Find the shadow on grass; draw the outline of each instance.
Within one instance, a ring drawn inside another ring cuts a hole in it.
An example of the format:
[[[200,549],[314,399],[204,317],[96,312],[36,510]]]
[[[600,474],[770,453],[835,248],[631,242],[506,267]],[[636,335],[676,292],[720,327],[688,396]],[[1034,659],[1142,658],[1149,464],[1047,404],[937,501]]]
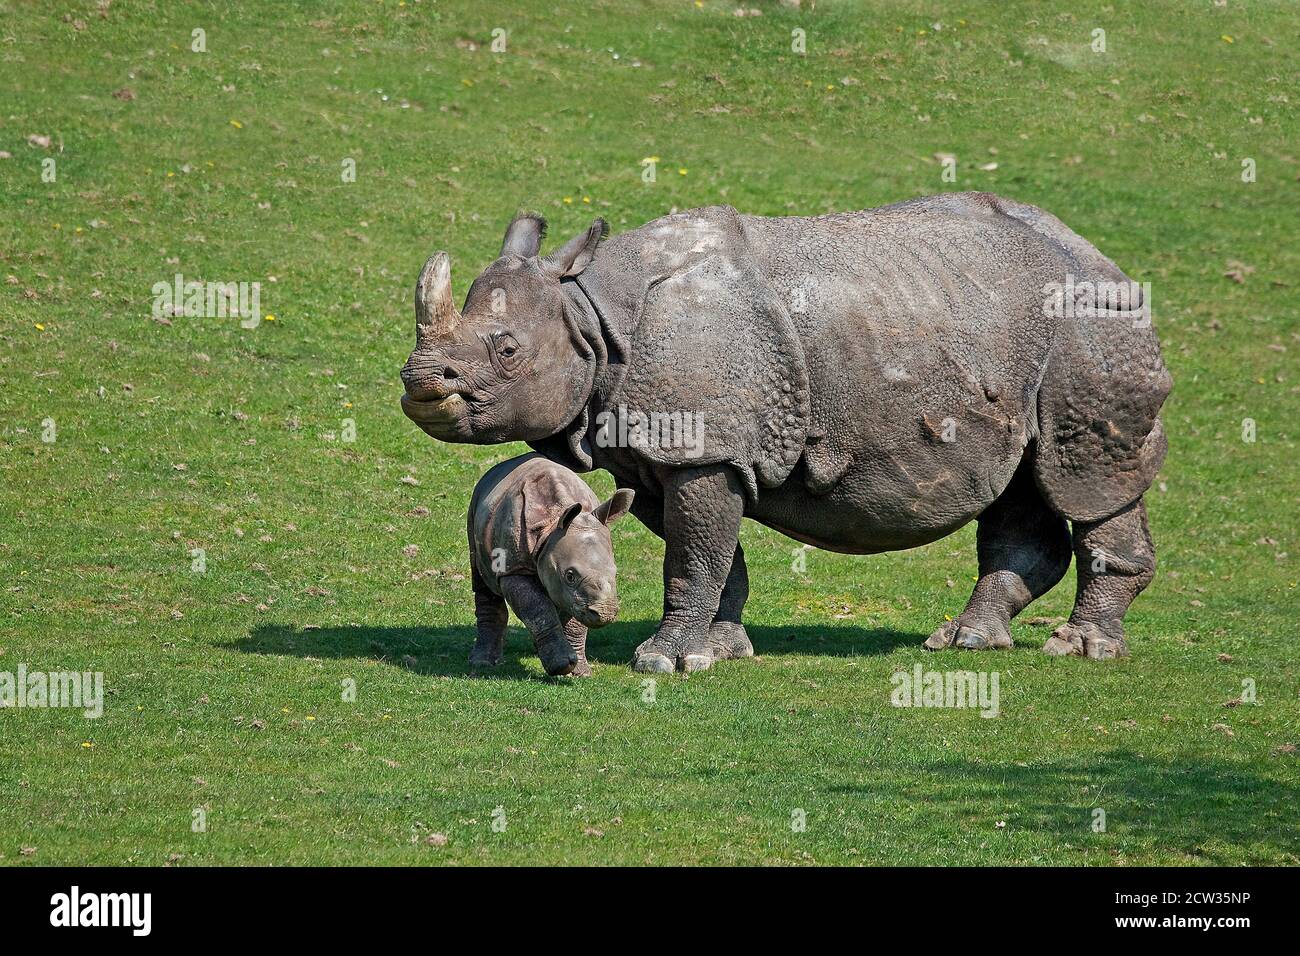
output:
[[[1021,766],[1017,764],[947,761],[919,766],[903,780],[897,774],[863,785],[831,787],[834,792],[864,794],[872,799],[928,806],[937,816],[968,820],[974,808],[1001,805],[998,815],[1010,829],[1037,832],[1083,847],[1092,842],[1117,854],[1135,839],[1187,857],[1187,862],[1211,864],[1278,863],[1277,854],[1288,854],[1293,865],[1300,856],[1300,833],[1294,826],[1294,808],[1300,804],[1300,788],[1259,774],[1253,768],[1198,754],[1174,761],[1122,749]],[[1105,810],[1105,833],[1093,831],[1096,809]],[[993,827],[993,821],[971,819],[972,827]]]
[[[239,652],[312,658],[360,658],[378,660],[434,676],[469,676],[468,655],[476,634],[473,625],[425,627],[360,626],[301,629],[282,624],[259,625],[245,637],[226,646]],[[757,655],[798,655],[865,656],[884,654],[901,645],[919,645],[925,637],[886,629],[807,626],[790,627],[746,626]],[[654,633],[658,621],[619,622],[589,633],[588,657],[602,664],[630,664],[635,647]],[[539,676],[523,666],[522,659],[536,656],[529,635],[521,627],[513,626],[508,630],[502,664],[480,674],[485,678],[524,679]]]

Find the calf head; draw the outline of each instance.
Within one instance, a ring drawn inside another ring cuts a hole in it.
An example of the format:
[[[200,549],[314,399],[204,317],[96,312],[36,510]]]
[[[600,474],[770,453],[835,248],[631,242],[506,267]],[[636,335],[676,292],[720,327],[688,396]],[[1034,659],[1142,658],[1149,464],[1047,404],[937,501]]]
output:
[[[449,257],[442,251],[431,257],[421,271],[416,287],[416,346],[400,374],[406,391],[401,400],[404,413],[431,436],[446,441],[482,444],[539,440],[557,433],[576,418],[587,401],[591,385],[593,354],[567,315],[561,280],[577,275],[590,263],[608,228],[602,219],[546,257],[538,257],[546,221],[533,214],[521,214],[508,226],[500,256],[473,282],[462,310],[456,310],[451,297]]]
[[[598,628],[610,623],[616,618],[619,608],[616,584],[616,567],[609,527],[629,510],[635,493],[629,489],[620,489],[609,499],[590,511],[584,511],[580,503],[569,504],[556,523],[551,511],[550,524],[543,517],[529,515],[528,488],[525,488],[525,519],[530,537],[535,543],[535,561],[538,577],[555,606],[589,628]]]

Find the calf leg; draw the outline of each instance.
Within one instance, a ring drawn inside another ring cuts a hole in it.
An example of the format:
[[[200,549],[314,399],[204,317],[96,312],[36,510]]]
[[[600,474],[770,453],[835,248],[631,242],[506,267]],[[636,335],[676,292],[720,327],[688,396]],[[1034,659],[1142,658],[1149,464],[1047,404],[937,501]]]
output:
[[[1009,621],[1033,600],[1046,592],[1062,578],[1070,562],[1070,537],[1065,520],[1051,510],[1038,491],[1029,469],[1022,466],[999,498],[978,517],[977,544],[980,576],[963,614],[939,627],[925,642],[927,649],[936,650],[951,646],[969,649],[1010,648],[1013,644]]]
[[[1128,652],[1121,621],[1131,603],[1154,577],[1155,555],[1143,500],[1139,499],[1115,515],[1097,522],[1074,524],[1073,531],[1078,580],[1076,599],[1069,621],[1056,629],[1042,649],[1053,655],[1077,655],[1099,660],[1127,656]]]
[[[567,642],[578,660],[570,676],[586,677],[591,676],[592,671],[585,652],[588,633],[588,628],[575,618],[569,617],[562,622]]]
[[[501,585],[506,601],[531,634],[539,657],[548,675],[557,676],[571,673],[577,667],[578,657],[573,650],[562,622],[548,595],[537,578],[523,574],[512,574],[501,577]]]
[[[468,661],[473,669],[498,665],[502,658],[505,636],[508,620],[508,609],[505,601],[501,596],[490,590],[475,567],[471,575],[477,626],[477,636]]]

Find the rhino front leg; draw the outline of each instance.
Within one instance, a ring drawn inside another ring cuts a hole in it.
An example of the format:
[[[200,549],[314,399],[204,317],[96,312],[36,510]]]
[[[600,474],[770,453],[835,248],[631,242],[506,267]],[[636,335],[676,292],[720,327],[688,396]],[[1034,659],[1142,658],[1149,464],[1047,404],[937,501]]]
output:
[[[743,549],[737,543],[719,601],[719,605],[709,629],[709,641],[714,659],[727,659],[753,656],[754,651],[743,624],[743,610],[749,594],[749,582]],[[636,495],[631,510],[641,523],[662,539],[665,537],[663,504],[653,491],[638,483],[620,477],[621,482],[635,487]],[[668,580],[665,575],[665,594]]]
[[[709,668],[715,658],[710,639],[711,626],[719,610],[722,591],[732,570],[744,505],[743,493],[732,470],[722,464],[697,468],[664,470],[660,477],[663,494],[663,519],[665,546],[664,581],[664,614],[656,634],[637,648],[633,662],[634,669],[645,672],[668,672],[678,667],[687,671]]]

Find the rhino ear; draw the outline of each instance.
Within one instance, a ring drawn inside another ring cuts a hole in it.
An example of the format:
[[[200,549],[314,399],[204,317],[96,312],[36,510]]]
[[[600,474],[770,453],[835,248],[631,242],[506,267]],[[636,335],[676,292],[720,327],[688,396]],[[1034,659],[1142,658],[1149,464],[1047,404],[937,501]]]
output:
[[[542,268],[556,279],[578,275],[590,264],[601,241],[608,236],[609,226],[602,218],[597,218],[586,232],[580,234],[542,260]]]
[[[520,212],[511,222],[506,231],[500,256],[516,255],[529,259],[538,255],[542,241],[545,237],[547,228],[546,220],[539,214],[528,212]]]
[[[597,519],[607,526],[611,525],[629,511],[635,494],[632,489],[618,489],[610,499],[600,504],[593,513]]]

